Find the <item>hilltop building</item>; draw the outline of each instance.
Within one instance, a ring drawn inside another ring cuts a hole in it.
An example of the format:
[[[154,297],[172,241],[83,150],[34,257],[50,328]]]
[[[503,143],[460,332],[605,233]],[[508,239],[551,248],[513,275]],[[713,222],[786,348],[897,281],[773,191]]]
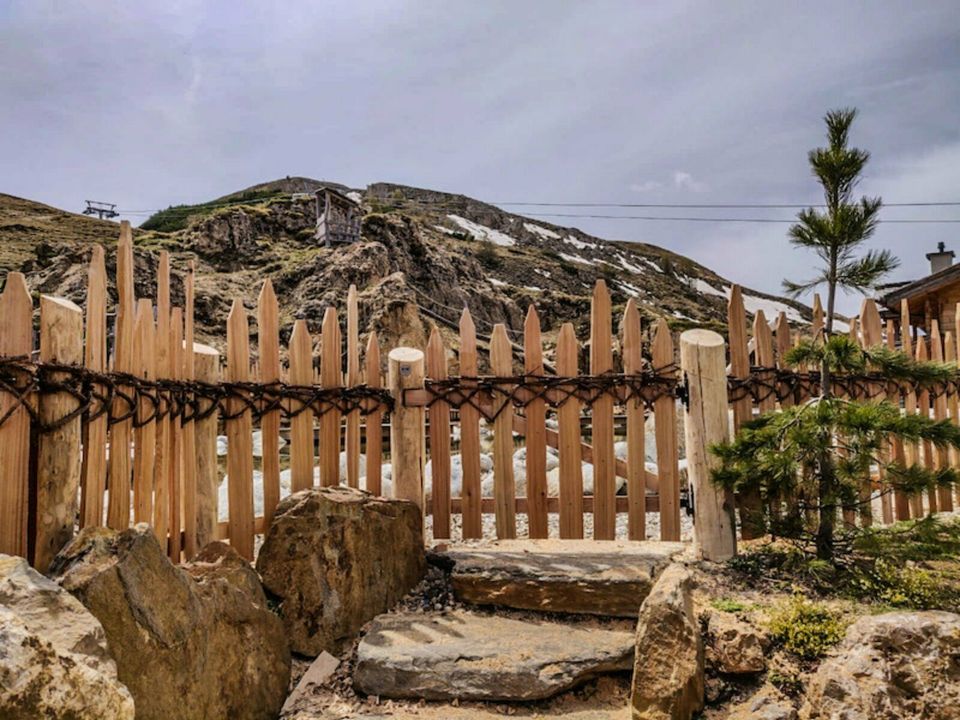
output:
[[[329,186],[322,186],[315,191],[317,220],[316,225],[315,239],[329,248],[335,244],[346,244],[359,241],[362,210],[359,204],[349,197]]]

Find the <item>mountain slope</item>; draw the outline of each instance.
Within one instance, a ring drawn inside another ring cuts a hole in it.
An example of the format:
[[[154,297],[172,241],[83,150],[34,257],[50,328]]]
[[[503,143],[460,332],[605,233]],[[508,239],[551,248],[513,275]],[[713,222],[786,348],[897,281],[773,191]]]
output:
[[[281,321],[287,333],[294,319],[304,317],[312,333],[318,333],[325,306],[342,303],[351,282],[360,290],[362,332],[376,329],[388,347],[401,342],[423,346],[431,323],[439,323],[452,343],[459,312],[468,305],[482,334],[503,321],[518,340],[528,303],[536,302],[549,346],[562,321],[573,321],[586,340],[591,292],[598,277],[607,281],[616,312],[620,312],[629,297],[635,297],[645,320],[663,316],[678,330],[695,324],[723,330],[726,316],[725,297],[729,282],[688,258],[650,245],[605,241],[571,228],[564,228],[518,216],[464,196],[379,183],[362,190],[342,189],[361,199],[365,212],[360,243],[332,248],[318,247],[313,239],[314,199],[298,194],[321,183],[304,178],[289,178],[264,184],[191,208],[180,229],[171,232],[135,231],[138,295],[151,297],[158,250],[169,249],[175,273],[184,270],[191,259],[197,260],[197,316],[199,337],[220,346],[230,301],[239,295],[252,310],[262,279],[271,277],[281,302]],[[83,300],[84,268],[91,242],[116,243],[117,226],[7,196],[0,196],[0,270],[23,269],[33,289]],[[771,321],[781,309],[796,323],[810,316],[800,304],[746,290],[747,310],[763,309]],[[173,279],[174,302],[182,301],[182,283]]]

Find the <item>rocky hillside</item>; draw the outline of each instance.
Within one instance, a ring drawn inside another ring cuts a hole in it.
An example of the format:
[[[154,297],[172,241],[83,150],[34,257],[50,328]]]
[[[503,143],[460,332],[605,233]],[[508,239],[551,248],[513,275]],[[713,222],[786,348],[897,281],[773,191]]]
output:
[[[313,196],[304,196],[321,182],[304,178],[285,178],[199,205],[174,207],[156,214],[134,233],[139,296],[153,295],[153,276],[159,249],[170,250],[175,272],[184,270],[191,259],[197,260],[198,331],[201,338],[219,345],[231,299],[240,296],[252,309],[262,280],[271,277],[281,302],[282,323],[288,333],[293,320],[302,316],[317,333],[325,306],[342,303],[351,282],[360,290],[362,331],[376,328],[388,346],[399,343],[423,344],[432,322],[441,326],[451,339],[460,310],[468,305],[482,334],[503,321],[518,340],[528,303],[537,303],[548,344],[562,321],[573,320],[586,340],[591,290],[598,277],[607,281],[617,313],[634,296],[646,320],[663,316],[677,329],[698,325],[724,329],[727,280],[687,258],[655,246],[603,240],[577,230],[532,220],[463,196],[380,183],[359,191],[337,186],[362,203],[365,212],[360,243],[327,249],[313,241],[315,214]],[[23,270],[33,290],[64,295],[83,302],[84,264],[92,242],[114,244],[118,226],[0,194],[0,271]],[[748,312],[762,308],[771,320],[782,309],[794,323],[809,317],[809,309],[790,301],[746,290]],[[174,301],[182,299],[182,285],[174,278]]]

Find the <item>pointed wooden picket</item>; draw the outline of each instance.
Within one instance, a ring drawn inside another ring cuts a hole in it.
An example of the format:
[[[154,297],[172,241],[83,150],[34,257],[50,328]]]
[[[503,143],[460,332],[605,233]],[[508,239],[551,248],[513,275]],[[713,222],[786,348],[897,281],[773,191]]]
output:
[[[82,434],[83,458],[81,481],[82,488],[80,518],[80,527],[101,526],[104,522],[104,497],[106,486],[107,458],[106,454],[107,432],[107,414],[91,419],[84,419]],[[106,346],[106,280],[105,257],[103,246],[94,244],[88,273],[87,300],[85,312],[86,332],[84,358],[84,366],[94,372],[103,372],[107,369]],[[107,388],[97,385],[92,388],[96,392],[104,393]],[[95,412],[101,411],[98,403],[89,408]]]
[[[346,383],[348,387],[358,386],[360,381],[359,330],[359,318],[358,299],[356,286],[351,284],[349,288],[347,299],[347,360]],[[350,487],[359,488],[360,466],[360,410],[353,410],[347,414],[345,437],[346,472],[347,483]]]
[[[183,516],[182,520],[184,541],[183,550],[186,560],[191,560],[201,547],[197,541],[197,523],[198,515],[197,492],[197,461],[196,423],[192,421],[183,423],[181,432],[182,440],[182,464]],[[185,298],[183,340],[181,352],[182,360],[180,369],[181,377],[187,382],[192,382],[196,376],[194,347],[195,325],[194,317],[195,309],[195,262],[191,260],[184,284]]]
[[[0,392],[0,417],[7,417],[6,421],[0,424],[0,553],[24,557],[28,556],[28,513],[30,437],[30,415],[28,409],[12,394]],[[33,304],[23,273],[11,272],[6,275],[6,284],[0,296],[0,357],[29,359],[33,348],[33,335],[32,320]]]
[[[679,462],[676,427],[677,427],[676,402],[673,397],[665,395],[657,399],[654,404],[656,449],[658,473],[661,528],[661,540],[680,541],[680,507]],[[674,350],[671,332],[665,320],[661,318],[657,321],[656,333],[651,347],[652,362],[654,370],[669,375],[673,372]]]
[[[378,405],[366,415],[365,430],[366,490],[378,496],[383,494],[382,483],[382,409]],[[365,384],[371,388],[382,388],[381,363],[379,345],[376,331],[371,331],[369,335],[365,353]]]
[[[135,306],[134,287],[134,269],[132,243],[132,232],[129,222],[122,220],[117,251],[116,283],[117,293],[116,319],[114,343],[114,371],[129,373],[133,371]],[[132,417],[113,424],[110,431],[109,484],[107,523],[110,528],[124,530],[130,525],[130,505]],[[118,401],[115,406],[119,413],[125,413],[128,409],[124,401]],[[166,254],[161,255],[161,264]]]
[[[279,306],[271,280],[267,278],[262,286],[257,305],[258,348],[260,371],[260,382],[267,384],[276,384],[280,382]],[[269,528],[280,497],[280,458],[279,451],[280,411],[277,409],[263,414],[261,418],[264,525],[265,530]]]
[[[231,545],[246,559],[253,560],[254,540],[252,422],[251,412],[239,399],[229,400],[229,414],[236,417],[225,421],[228,445],[227,453],[229,520],[228,535]],[[249,380],[250,367],[249,348],[249,331],[247,314],[240,299],[234,299],[227,323],[227,368],[226,377],[228,382],[243,383]]]
[[[516,497],[513,467],[513,426],[512,417],[513,409],[504,398],[495,410],[499,411],[494,421],[493,457],[494,467],[494,493],[497,537],[501,539],[511,539],[516,537],[515,499]],[[494,326],[490,344],[491,368],[493,375],[500,377],[512,377],[512,356],[510,342],[503,324],[499,323]]]
[[[169,492],[168,479],[172,460],[169,453],[171,426],[170,419],[167,413],[169,404],[165,399],[161,404],[162,413],[157,422],[156,439],[156,457],[153,508],[153,523],[154,531],[162,548],[167,549],[169,523]],[[169,255],[165,251],[160,254],[157,279],[156,322],[155,336],[156,340],[156,379],[169,379],[171,371],[171,364],[169,338],[170,332],[170,274]]]
[[[137,416],[138,422],[134,432],[134,466],[133,471],[134,519],[135,523],[150,523],[153,518],[153,498],[155,471],[157,421],[150,419],[153,414],[153,407],[147,402],[141,402],[138,407]],[[137,348],[134,371],[138,378],[151,381],[156,379],[156,346],[155,341],[156,331],[153,314],[153,303],[148,299],[140,299],[137,303],[134,333],[136,337]]]
[[[728,324],[730,360],[730,375],[735,378],[747,379],[750,374],[750,364],[746,330],[747,322],[741,288],[737,285],[732,285],[728,305]],[[741,517],[741,535],[745,540],[762,536],[764,532],[760,497],[756,491],[748,491],[740,494],[737,499]],[[751,397],[745,396],[732,402],[734,430],[739,431],[743,424],[752,419],[753,414]]]
[[[464,539],[482,538],[482,504],[480,470],[480,447],[479,410],[468,404],[464,404],[460,410],[461,438],[461,451],[463,478],[462,485],[462,534]],[[466,384],[470,378],[476,378],[478,373],[476,329],[469,311],[465,306],[459,322],[460,342],[460,373]]]
[[[644,405],[640,399],[633,399],[626,402],[627,478],[628,514],[628,537],[632,540],[644,540],[646,536],[646,506]],[[637,375],[642,372],[642,341],[640,316],[634,298],[629,298],[625,309],[622,324],[624,374]]]
[[[526,452],[525,459],[528,526],[529,537],[535,539],[548,538],[548,528],[546,462],[546,413],[544,400],[538,398],[529,402],[525,408],[526,434]],[[527,376],[537,377],[544,375],[542,342],[540,320],[534,305],[529,304],[524,326],[524,369]]]
[[[450,538],[451,484],[451,468],[450,455],[451,451],[450,410],[449,405],[442,401],[433,403],[429,409],[429,428],[431,479],[431,506],[433,519],[433,538],[444,539]],[[427,344],[426,357],[426,375],[433,380],[446,380],[448,376],[446,353],[439,329],[434,324]]]
[[[294,414],[290,421],[291,428],[290,432],[291,492],[312,488],[314,477],[314,414],[309,408],[301,410],[299,403],[292,402],[287,410]],[[290,356],[289,383],[295,386],[309,386],[313,384],[314,378],[312,355],[312,341],[305,320],[299,319],[295,321],[290,341],[289,352]]]
[[[320,486],[337,486],[340,480],[341,414],[338,409],[331,408],[320,417]],[[325,312],[322,324],[320,381],[323,388],[337,388],[342,386],[341,351],[341,336],[336,309],[329,306]]]
[[[559,460],[559,485],[560,505],[559,530],[561,538],[583,539],[583,479],[581,461],[581,436],[580,419],[581,401],[572,395],[558,408]],[[578,375],[578,362],[579,346],[572,323],[564,323],[559,333],[556,352],[557,358],[556,363],[559,376],[572,378]]]
[[[943,363],[945,359],[943,344],[943,339],[941,335],[938,320],[934,319],[931,323],[931,332],[930,336],[931,348],[931,361],[938,363]],[[933,398],[933,418],[938,421],[948,420],[948,399],[945,393],[937,392]],[[953,508],[953,501],[951,489],[947,484],[937,487],[937,507],[939,512],[951,512]],[[946,447],[933,448],[935,467],[939,470],[946,469],[949,464],[949,457]]]
[[[616,534],[616,490],[613,418],[614,401],[612,396],[604,393],[594,401],[592,408],[592,448],[594,472],[594,538],[600,540],[613,540]],[[591,307],[590,372],[594,376],[613,373],[611,313],[610,295],[605,282],[601,279],[596,282],[592,298]]]

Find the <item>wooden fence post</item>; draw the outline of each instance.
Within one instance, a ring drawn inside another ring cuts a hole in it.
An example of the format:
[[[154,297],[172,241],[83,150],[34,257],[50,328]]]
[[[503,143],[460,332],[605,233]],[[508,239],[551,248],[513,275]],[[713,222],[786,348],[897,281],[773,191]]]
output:
[[[258,344],[260,367],[260,382],[267,384],[278,383],[280,378],[279,310],[278,301],[271,282],[269,278],[264,281],[257,303]],[[278,409],[263,414],[260,421],[262,442],[263,503],[264,511],[264,533],[268,529],[280,498],[280,460],[279,449],[280,413]]]
[[[689,405],[684,415],[684,423],[689,485],[692,490],[695,504],[694,527],[695,541],[703,558],[713,561],[727,560],[736,554],[736,526],[732,493],[714,486],[709,473],[715,462],[708,448],[713,444],[727,440],[729,433],[724,340],[719,334],[709,330],[695,329],[684,332],[680,338],[681,368],[688,381]]]
[[[500,409],[493,423],[494,427],[493,453],[494,475],[495,516],[497,535],[499,539],[516,539],[516,502],[515,481],[513,469],[513,408],[508,398],[504,398],[496,409]],[[494,327],[490,343],[491,370],[495,376],[508,377],[512,375],[512,359],[510,345],[505,326],[498,322]]]
[[[200,549],[216,538],[218,518],[217,506],[219,478],[217,452],[217,429],[219,412],[215,410],[208,416],[195,421],[196,465],[196,546]],[[220,379],[220,355],[214,348],[196,343],[193,346],[195,379],[207,383],[217,383]],[[192,458],[187,457],[187,462],[195,462]],[[206,405],[199,410],[203,411],[207,409]]]
[[[27,530],[28,526],[28,503],[30,438],[30,415],[24,406],[17,407],[18,399],[10,394],[0,392],[0,417],[10,414],[0,426],[0,553],[26,557],[28,552]],[[16,272],[7,274],[6,286],[0,297],[0,357],[30,357],[33,347],[32,318],[32,302],[23,274]]]
[[[391,350],[388,356],[388,385],[395,402],[390,428],[393,493],[394,497],[413,501],[423,511],[423,490],[425,427],[423,407],[405,407],[403,403],[403,390],[424,387],[424,353],[417,349],[402,347]]]
[[[37,540],[34,566],[41,572],[45,572],[56,554],[71,539],[76,514],[81,465],[80,442],[81,419],[79,414],[55,429],[41,433],[38,444],[37,467]],[[68,365],[81,365],[83,358],[83,311],[69,300],[42,295],[40,305],[40,362]],[[77,409],[78,401],[70,393],[61,391],[41,395],[39,405],[40,421],[45,424],[56,422]],[[56,372],[49,379],[56,382],[70,379],[68,374]]]

